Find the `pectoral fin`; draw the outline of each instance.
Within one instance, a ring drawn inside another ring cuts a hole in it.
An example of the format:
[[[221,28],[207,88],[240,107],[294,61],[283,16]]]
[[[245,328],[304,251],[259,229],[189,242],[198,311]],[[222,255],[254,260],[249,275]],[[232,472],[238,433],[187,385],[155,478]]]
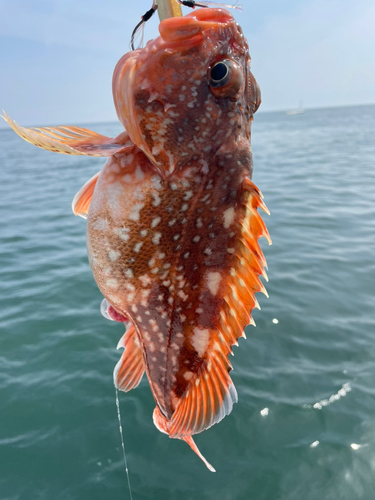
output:
[[[75,196],[72,203],[72,209],[74,214],[83,218],[86,219],[88,214],[91,201],[98,178],[99,178],[100,172],[98,172],[88,181],[84,185],[80,190]]]
[[[26,128],[19,125],[10,118],[5,111],[3,117],[15,132],[22,138],[28,142],[48,151],[74,155],[85,155],[103,157],[112,156],[120,151],[124,151],[134,146],[131,142],[126,132],[121,134],[115,138],[110,138],[97,133],[85,128],[73,126],[64,126],[33,128]]]
[[[117,347],[123,347],[124,351],[114,370],[114,383],[116,388],[125,392],[127,392],[138,386],[143,376],[145,370],[142,349],[138,339],[136,331],[132,324],[121,339]]]

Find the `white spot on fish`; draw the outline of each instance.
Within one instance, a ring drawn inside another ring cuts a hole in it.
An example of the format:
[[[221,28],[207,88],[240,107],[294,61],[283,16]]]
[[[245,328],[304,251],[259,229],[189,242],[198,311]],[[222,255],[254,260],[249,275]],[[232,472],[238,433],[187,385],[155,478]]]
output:
[[[156,321],[154,319],[150,319],[149,322],[152,328],[152,332],[153,331],[155,332],[159,330],[159,328]]]
[[[209,272],[207,275],[207,285],[212,295],[216,296],[218,292],[220,284],[221,278],[221,274],[218,272]]]
[[[231,207],[224,211],[223,216],[224,222],[223,224],[226,229],[233,223],[235,215],[235,212],[233,207]]]
[[[162,238],[162,233],[159,232],[155,233],[155,234],[152,240],[152,242],[153,244],[158,245],[160,242],[161,236]]]
[[[144,287],[149,286],[152,282],[151,278],[147,275],[149,274],[145,274],[141,276],[139,276],[139,279]]]
[[[111,261],[116,261],[120,256],[120,252],[114,250],[110,250],[108,253],[108,255]]]
[[[140,212],[144,205],[143,203],[136,203],[132,208],[132,209],[129,215],[129,219],[137,222],[140,218]]]
[[[209,340],[209,330],[207,329],[201,329],[197,327],[195,327],[193,331],[193,335],[191,341],[192,344],[194,348],[197,352],[199,357],[203,357],[205,353],[208,346]]]
[[[154,228],[161,222],[161,217],[157,216],[159,217],[155,217],[152,221],[151,227]]]
[[[92,224],[92,228],[96,230],[103,231],[104,231],[109,229],[109,225],[108,220],[100,217]]]
[[[121,240],[125,241],[125,242],[129,240],[129,234],[127,234],[131,231],[127,228],[123,227],[121,228],[114,228],[113,231],[116,235],[120,237]]]
[[[148,230],[142,230],[141,232],[140,230],[140,234],[142,237],[146,237],[148,233]]]
[[[152,203],[153,206],[156,207],[160,205],[161,201],[161,199],[157,193],[152,193],[152,195],[154,199],[154,201]]]
[[[129,268],[125,270],[124,273],[125,276],[130,279],[134,277],[132,269]]]
[[[199,242],[201,238],[199,237],[201,236],[196,236],[193,238],[193,242]]]
[[[133,252],[139,253],[140,250],[143,245],[143,242],[140,242],[136,244],[133,249],[135,251]]]
[[[233,254],[235,251],[235,249],[233,248],[227,248],[227,252],[231,254]]]
[[[118,283],[117,279],[110,279],[106,281],[106,285],[111,288],[116,288],[114,289],[118,288]]]
[[[181,290],[180,290],[177,295],[184,301],[186,301],[187,300],[189,296],[186,294]]]

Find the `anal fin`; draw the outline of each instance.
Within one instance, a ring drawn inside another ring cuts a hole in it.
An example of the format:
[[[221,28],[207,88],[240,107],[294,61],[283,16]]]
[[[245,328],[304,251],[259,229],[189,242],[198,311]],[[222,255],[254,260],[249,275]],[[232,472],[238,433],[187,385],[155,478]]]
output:
[[[191,379],[172,416],[169,429],[170,437],[183,438],[202,432],[221,420],[232,411],[233,404],[238,401],[237,392],[231,379],[229,373],[231,366],[228,360],[228,346],[226,342],[220,340],[219,337],[213,339],[211,347],[205,360],[197,374]]]
[[[133,325],[131,325],[120,340],[117,348],[123,347],[124,351],[119,361],[116,365],[114,371],[114,383],[116,388],[125,392],[137,387],[141,381],[145,370],[142,349],[135,329]]]

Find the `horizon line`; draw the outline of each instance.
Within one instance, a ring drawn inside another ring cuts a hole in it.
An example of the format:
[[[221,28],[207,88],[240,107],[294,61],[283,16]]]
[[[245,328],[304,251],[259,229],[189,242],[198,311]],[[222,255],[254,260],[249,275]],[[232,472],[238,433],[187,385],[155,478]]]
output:
[[[373,103],[349,104],[324,106],[308,107],[301,108],[306,111],[311,110],[318,110],[331,109],[356,107],[375,106],[375,102]],[[62,125],[71,125],[75,126],[93,124],[104,124],[117,123],[122,124],[117,120],[100,120],[102,121],[75,122]],[[257,114],[278,113],[286,113],[286,112],[297,108],[282,108],[284,109],[265,110],[261,110],[257,111]],[[59,126],[55,124],[46,124],[40,125],[23,125],[22,126],[34,128],[53,126]],[[0,122],[0,130],[6,130],[11,129],[5,120],[3,124],[1,119]]]

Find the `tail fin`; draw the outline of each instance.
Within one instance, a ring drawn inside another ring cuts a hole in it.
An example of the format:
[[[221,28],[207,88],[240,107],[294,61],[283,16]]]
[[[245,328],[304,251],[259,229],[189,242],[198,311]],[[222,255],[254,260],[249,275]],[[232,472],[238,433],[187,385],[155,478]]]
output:
[[[85,128],[73,126],[64,126],[33,128],[26,128],[19,125],[10,118],[4,110],[4,116],[1,116],[21,138],[28,142],[48,151],[74,155],[84,155],[102,157],[107,157],[128,149],[134,146],[130,140],[128,134],[124,132],[114,139],[102,135]]]
[[[163,433],[169,435],[169,428],[170,422],[161,412],[158,406],[154,408],[153,417],[153,421],[158,430]],[[198,448],[193,439],[192,436],[186,436],[179,438],[187,443],[190,447],[198,456],[204,463],[208,469],[212,472],[217,472],[213,467],[205,458],[201,453]]]

